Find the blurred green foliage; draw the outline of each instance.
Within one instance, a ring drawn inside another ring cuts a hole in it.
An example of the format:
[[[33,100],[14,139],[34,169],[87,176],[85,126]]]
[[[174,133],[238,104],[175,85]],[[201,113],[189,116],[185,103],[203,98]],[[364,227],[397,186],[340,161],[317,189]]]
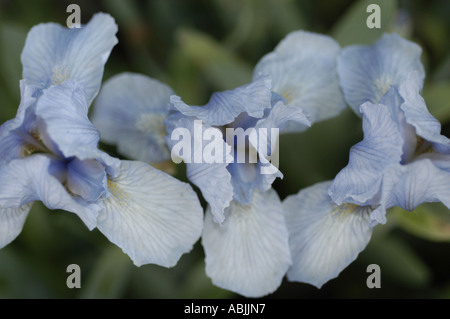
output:
[[[109,12],[117,20],[119,41],[106,65],[104,80],[123,71],[139,72],[168,83],[188,103],[200,105],[206,102],[212,92],[232,88],[250,81],[253,67],[262,56],[270,51],[290,31],[301,29],[332,35],[341,45],[373,43],[383,32],[395,32],[418,43],[423,49],[423,61],[427,74],[423,94],[431,113],[443,123],[443,133],[450,137],[450,2],[445,0],[427,1],[363,0],[359,1],[291,0],[158,0],[48,1],[0,0],[0,124],[14,116],[19,102],[19,81],[21,77],[20,55],[27,32],[35,24],[52,21],[65,25],[68,14],[65,10],[70,3],[80,4],[83,23],[87,23],[95,12]],[[74,214],[47,209],[36,202],[22,232],[15,241],[0,251],[0,298],[232,298],[240,296],[213,286],[204,271],[204,255],[200,243],[171,270],[151,265],[135,267],[129,258],[97,231],[89,231]],[[356,261],[320,290],[306,284],[286,282],[269,298],[450,298],[450,257],[450,212],[440,204],[423,204],[414,213],[395,209],[388,213],[388,224],[376,227],[372,240]],[[305,133],[282,136],[280,147],[280,166],[285,179],[275,181],[274,186],[282,199],[314,183],[333,178],[347,163],[349,148],[362,139],[361,121],[349,109],[337,117],[315,125]],[[372,2],[381,6],[382,29],[370,29],[365,26],[366,8]],[[82,289],[70,289],[66,287],[67,265],[77,263],[82,269]],[[366,287],[367,266],[373,262],[381,266],[382,289],[370,289]],[[184,166],[177,165],[177,178],[184,179]]]

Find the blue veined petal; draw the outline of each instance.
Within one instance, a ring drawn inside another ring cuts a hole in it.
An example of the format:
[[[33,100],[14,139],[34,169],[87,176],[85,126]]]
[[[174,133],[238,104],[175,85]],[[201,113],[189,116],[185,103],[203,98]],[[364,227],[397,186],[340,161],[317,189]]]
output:
[[[401,107],[404,101],[399,92],[397,87],[391,87],[387,92],[381,99],[379,104],[386,105],[391,113],[392,119],[396,124],[401,135],[403,140],[402,143],[402,162],[405,163],[414,155],[416,148],[417,141],[417,137],[416,132],[413,126],[409,124],[406,120],[405,114],[402,110]]]
[[[183,149],[182,154],[180,154],[181,159],[186,163],[186,172],[188,180],[200,189],[204,198],[212,208],[212,213],[216,222],[221,223],[224,219],[224,209],[228,207],[233,197],[233,187],[231,183],[231,176],[226,166],[232,161],[230,153],[231,149],[229,145],[224,142],[222,133],[219,129],[211,127],[203,122],[192,117],[187,117],[180,113],[175,113],[166,119],[165,123],[169,134],[166,138],[167,144],[173,156],[179,142],[190,150]],[[205,152],[206,146],[214,142],[222,152],[222,156],[217,157],[217,161],[205,162],[205,155],[209,155]],[[217,133],[218,139],[210,142],[203,141],[203,137],[206,130]],[[186,135],[175,136],[179,130],[183,130]]]
[[[309,283],[319,288],[328,281],[338,276],[340,272],[356,259],[359,253],[364,250],[371,238],[372,230],[369,223],[371,208],[367,207],[345,204],[341,206],[337,206],[328,195],[327,191],[332,182],[328,181],[319,183],[304,189],[295,195],[288,196],[283,202],[283,208],[285,212],[287,225],[289,232],[289,241],[293,263],[287,274],[288,280]]]
[[[258,176],[257,167],[257,163],[230,163],[227,168],[231,175],[231,183],[233,187],[233,199],[239,203],[245,205],[249,205],[252,197],[254,189],[258,186],[256,181]]]
[[[379,193],[384,172],[388,170],[390,166],[399,164],[401,162],[402,150],[402,138],[398,130],[396,123],[392,120],[388,107],[381,104],[374,104],[367,102],[362,105],[364,140],[351,147],[348,165],[338,173],[331,186],[329,193],[333,200],[338,204],[349,202],[360,205],[373,205],[371,201]]]
[[[171,96],[170,101],[177,110],[187,116],[193,116],[202,120],[209,125],[214,126],[220,126],[232,123],[237,116],[244,112],[252,117],[259,118],[263,117],[265,108],[271,108],[271,79],[267,76],[260,76],[250,83],[228,91],[217,92],[212,95],[210,100],[205,106],[190,106],[186,104],[177,96]]]
[[[254,161],[250,162],[251,156],[247,156],[245,163],[240,163],[235,153],[235,162],[227,166],[232,176],[232,181],[234,192],[234,199],[243,204],[248,204],[251,199],[254,190],[267,191],[277,177],[282,179],[283,175],[278,168],[279,162],[277,146],[280,132],[290,121],[295,122],[306,126],[310,123],[303,111],[299,108],[284,105],[282,101],[278,101],[268,113],[261,119],[256,122],[253,127],[247,129],[248,135],[249,147],[244,150],[250,154],[250,150],[254,151]],[[239,148],[234,151],[239,152]]]
[[[231,182],[233,186],[233,199],[239,203],[245,205],[249,205],[253,196],[253,192],[257,190],[261,192],[269,190],[276,178],[283,178],[283,174],[276,167],[269,163],[264,165],[260,162],[256,163],[230,163],[227,168],[231,175]]]
[[[226,164],[219,164],[215,163],[211,164],[205,163],[188,163],[186,166],[186,175],[190,182],[191,182],[199,188],[204,198],[212,208],[212,213],[216,222],[221,224],[224,220],[224,209],[229,206],[233,196],[233,187],[231,183],[231,176],[226,167]]]
[[[241,205],[234,200],[226,210],[226,221],[221,225],[214,223],[209,208],[206,214],[202,242],[206,257],[206,273],[212,280],[213,284],[225,289],[232,291],[247,297],[260,297],[271,293],[278,288],[291,262],[289,250],[287,227],[284,218],[281,203],[275,191],[272,189],[264,193],[255,191],[250,205]]]
[[[327,119],[338,115],[346,106],[339,84],[336,68],[336,58],[340,51],[340,46],[335,40],[328,36],[304,31],[295,31],[287,35],[277,46],[274,50],[263,57],[255,67],[254,76],[258,76],[261,73],[269,74],[272,78],[272,91],[284,97],[286,105],[300,107],[308,113],[312,123]],[[303,131],[308,127],[297,123],[290,123],[285,131]]]
[[[29,203],[17,208],[0,208],[0,249],[4,247],[10,243],[19,235],[23,228],[24,224],[33,203]]]
[[[426,158],[421,158],[405,165],[394,166],[387,172],[383,182],[383,191],[381,200],[387,207],[398,206],[408,211],[412,211],[421,204],[427,202],[441,202],[450,209],[450,172],[440,169],[434,165],[430,159]]]
[[[43,128],[51,141],[56,144],[57,149],[66,157],[76,156],[81,149],[96,149],[100,138],[98,130],[92,124],[88,118],[88,107],[83,88],[73,81],[69,81],[57,86],[52,86],[44,91],[43,95],[39,98],[36,108],[36,115],[43,120]],[[46,143],[50,144],[50,141]],[[51,145],[46,146],[51,147]]]
[[[111,195],[104,203],[105,209],[100,212],[98,218],[98,228],[110,241],[122,248],[130,257],[137,266],[149,263],[170,267],[175,265],[183,253],[190,251],[196,241],[200,238],[203,222],[203,211],[196,194],[192,189],[189,184],[181,182],[145,163],[132,161],[122,161],[120,175],[107,181]]]
[[[287,105],[280,101],[279,100],[272,108],[266,117],[259,120],[256,123],[254,127],[254,134],[250,134],[249,139],[250,144],[257,150],[260,156],[266,157],[271,155],[271,151],[276,149],[277,147],[279,137],[279,133],[284,131],[287,126],[292,123],[295,122],[298,127],[303,126],[308,127],[312,125],[308,115],[300,108]]]
[[[21,157],[27,153],[27,149],[31,150],[34,139],[31,135],[33,131],[37,131],[37,126],[35,122],[34,108],[35,108],[36,97],[34,96],[36,92],[36,88],[26,85],[24,80],[21,80],[20,84],[21,96],[21,101],[17,112],[16,117],[4,123],[0,127],[0,163],[6,163],[13,159],[16,159]]]
[[[260,162],[255,163],[230,163],[227,168],[231,175],[231,182],[233,186],[233,199],[239,203],[245,205],[250,205],[254,190],[258,190],[262,192],[269,190],[276,178],[283,178],[283,175],[279,169],[270,163],[264,164]]]
[[[439,121],[429,113],[424,100],[420,94],[420,92],[422,85],[422,80],[420,76],[417,72],[411,72],[400,86],[399,90],[400,94],[404,100],[404,103],[400,106],[405,115],[406,121],[415,128],[417,135],[430,142],[439,144],[450,152],[450,140],[441,134],[441,125]]]
[[[423,65],[420,60],[420,56],[422,51],[418,45],[403,38],[395,34],[385,34],[374,44],[369,46],[355,45],[344,48],[338,57],[337,62],[337,70],[346,101],[357,114],[361,114],[359,108],[364,102],[379,103],[384,94],[393,86],[398,86],[405,80],[408,73],[416,70],[422,83],[425,76]]]
[[[107,193],[107,176],[104,165],[95,160],[80,160],[74,157],[67,165],[67,181],[66,185],[70,192],[81,197],[88,202],[95,202],[105,197]]]
[[[89,106],[100,88],[105,64],[112,49],[118,41],[115,35],[118,29],[112,17],[108,14],[97,13],[88,24],[79,28],[68,29],[60,25],[53,23],[40,24],[30,29],[21,57],[23,68],[23,77],[28,84],[36,85],[42,88],[46,88],[53,84],[60,84],[69,79],[79,81],[86,92],[87,102]]]
[[[5,165],[0,165],[0,205],[4,208],[16,208],[35,201],[40,200],[50,209],[60,209],[75,213],[80,217],[89,229],[93,229],[96,225],[97,212],[102,207],[97,203],[89,203],[78,197],[71,195],[63,185],[66,169],[65,163],[54,160],[46,155],[35,154],[29,157],[14,160]]]
[[[41,132],[41,137],[46,145],[55,153],[61,152],[65,158],[76,157],[81,160],[90,159],[96,159],[106,166],[108,174],[114,176],[119,172],[120,161],[111,157],[105,153],[98,150],[98,144],[100,135],[98,131],[89,120],[88,115],[88,106],[85,97],[83,88],[73,81],[67,81],[61,85],[52,86],[44,91],[42,95],[37,102],[36,113],[40,121]]]
[[[156,80],[140,74],[130,73],[122,73],[110,79],[104,83],[96,100],[92,121],[100,132],[102,141],[112,144],[117,144],[118,151],[129,158],[152,163],[160,162],[170,158],[170,153],[165,143],[166,130],[163,122],[169,112],[169,97],[173,94],[173,90],[166,85]]]
[[[299,107],[286,106],[282,101],[278,101],[263,119],[258,120],[250,132],[249,137],[249,149],[253,149],[258,155],[258,160],[255,164],[250,162],[244,163],[234,163],[227,166],[232,176],[232,180],[234,191],[234,199],[243,204],[247,204],[251,198],[253,190],[267,191],[269,189],[276,178],[283,178],[283,174],[279,170],[278,142],[280,133],[288,124],[294,122],[308,127],[310,123],[304,112]]]
[[[426,152],[415,157],[414,161],[419,161],[422,159],[428,159],[432,161],[433,165],[439,169],[449,172],[450,172],[450,154],[440,153],[432,151],[430,152]]]

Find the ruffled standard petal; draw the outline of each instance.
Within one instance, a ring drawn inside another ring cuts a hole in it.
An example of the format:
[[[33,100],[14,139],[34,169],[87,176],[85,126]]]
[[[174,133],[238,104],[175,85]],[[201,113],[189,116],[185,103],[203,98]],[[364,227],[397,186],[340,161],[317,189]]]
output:
[[[51,159],[49,156],[37,154],[26,158],[14,160],[7,164],[0,166],[0,205],[4,208],[16,208],[38,200],[42,201],[47,208],[52,209],[60,209],[75,213],[80,217],[89,229],[93,229],[96,225],[97,212],[101,206],[97,203],[88,203],[80,198],[71,195],[63,185],[64,180],[65,164]]]
[[[299,107],[285,106],[282,101],[278,101],[264,118],[257,121],[249,131],[248,138],[249,143],[248,152],[253,149],[258,161],[250,162],[251,155],[249,155],[246,163],[240,163],[236,161],[228,165],[228,169],[232,176],[232,181],[234,192],[234,199],[243,204],[249,204],[254,190],[257,189],[263,192],[268,190],[276,178],[283,178],[283,175],[279,169],[279,155],[278,142],[280,133],[289,123],[294,122],[308,127],[310,123],[304,112]]]
[[[398,130],[396,123],[392,120],[388,107],[381,104],[374,104],[367,102],[362,105],[364,140],[351,147],[348,165],[338,173],[331,186],[329,192],[332,199],[339,205],[343,203],[349,202],[361,205],[373,205],[372,200],[380,193],[383,174],[393,165],[397,165],[401,162],[402,150],[402,138]]]
[[[245,136],[248,140],[249,145],[245,148],[239,145],[235,148],[235,152],[247,152],[246,161],[240,162],[238,159],[240,154],[234,155],[235,161],[228,165],[228,169],[232,176],[232,181],[234,192],[234,199],[240,203],[246,205],[250,203],[253,191],[257,189],[263,192],[268,190],[276,178],[283,178],[283,175],[278,168],[279,164],[279,159],[277,146],[280,133],[287,124],[292,121],[306,126],[310,124],[309,120],[303,111],[299,108],[284,105],[282,101],[278,101],[267,113],[264,118],[260,119],[244,132]],[[235,136],[239,135],[237,134],[235,130]]]
[[[69,79],[79,81],[86,92],[87,102],[89,106],[100,88],[105,64],[112,49],[118,41],[115,35],[118,29],[113,18],[109,14],[99,13],[93,17],[89,23],[81,28],[68,29],[57,24],[53,23],[40,24],[32,28],[27,37],[21,57],[23,68],[23,77],[27,83],[39,86],[43,89],[53,84],[60,84]]]
[[[191,182],[199,188],[204,198],[211,207],[214,218],[217,223],[221,223],[225,220],[224,211],[229,205],[233,197],[233,187],[231,183],[231,176],[227,169],[227,164],[217,164],[215,163],[211,164],[205,163],[201,164],[189,163],[186,166],[186,175],[190,182]]]
[[[422,85],[422,80],[420,76],[421,75],[416,72],[409,73],[404,82],[400,85],[399,92],[404,100],[401,108],[405,115],[406,122],[414,127],[417,135],[430,142],[440,144],[441,148],[444,147],[450,152],[450,140],[441,134],[441,125],[439,121],[429,113],[424,100],[420,94],[420,92]]]
[[[100,138],[99,132],[88,119],[88,107],[83,89],[77,82],[69,81],[57,86],[52,86],[44,91],[43,95],[39,98],[36,108],[36,115],[43,120],[43,128],[46,132],[40,134],[46,134],[51,141],[46,142],[49,144],[55,143],[57,148],[56,153],[59,149],[65,157],[77,156],[83,150],[96,149]],[[55,147],[51,145],[46,145],[49,147]]]
[[[19,235],[23,228],[24,224],[33,203],[29,203],[17,208],[0,208],[0,249],[4,247],[10,243]]]
[[[170,153],[165,143],[166,130],[163,123],[169,112],[169,99],[173,92],[171,88],[156,80],[143,75],[132,73],[122,73],[105,82],[95,102],[94,112],[92,118],[93,123],[100,131],[101,139],[107,143],[116,144],[119,152],[129,158],[152,163],[160,162],[170,158]]]
[[[76,157],[81,160],[96,159],[100,161],[106,168],[109,175],[116,176],[119,170],[120,161],[111,157],[107,154],[98,150],[98,143],[100,139],[100,135],[98,131],[90,121],[88,117],[88,105],[85,98],[84,89],[76,82],[67,80],[64,84],[56,86],[52,86],[44,91],[43,95],[39,98],[36,108],[36,114],[39,120],[41,137],[49,148],[56,154],[62,153],[64,158]]]
[[[414,161],[405,165],[400,165],[392,167],[387,173],[383,181],[383,185],[382,202],[384,202],[386,207],[398,206],[408,211],[412,211],[418,206],[423,203],[430,202],[441,202],[450,209],[450,172],[442,170],[435,166],[431,160],[426,158]]]
[[[231,183],[231,175],[227,169],[228,163],[232,161],[231,153],[231,147],[223,141],[222,133],[219,129],[211,127],[203,122],[192,117],[187,117],[180,113],[175,113],[165,121],[168,132],[166,139],[169,148],[173,159],[180,158],[186,163],[186,172],[188,180],[200,189],[204,198],[212,208],[212,213],[216,222],[222,223],[224,219],[224,209],[228,207],[233,197],[233,187]],[[212,144],[216,146],[218,156],[215,158],[211,156],[212,152],[206,152],[207,147]],[[211,136],[217,136],[209,142],[202,140],[207,130]]]
[[[408,73],[416,70],[422,83],[425,76],[424,68],[420,60],[422,49],[416,44],[400,37],[395,34],[384,34],[375,44],[368,46],[356,45],[347,47],[343,49],[337,60],[337,70],[346,101],[355,112],[356,114],[360,114],[359,106],[366,102],[378,103],[385,93],[393,86],[398,86],[405,80]]]
[[[293,263],[287,274],[288,280],[308,283],[319,288],[328,281],[338,276],[340,272],[356,259],[359,253],[364,250],[371,237],[372,229],[369,224],[369,216],[371,208],[346,204],[339,207],[332,201],[327,192],[332,182],[328,181],[316,184],[300,191],[298,194],[289,196],[283,201],[283,208],[285,212],[287,225],[289,232],[289,241]]]
[[[214,126],[220,126],[232,123],[239,114],[246,112],[250,117],[261,118],[264,114],[264,110],[271,107],[271,100],[272,96],[271,89],[271,79],[267,76],[259,76],[250,83],[228,91],[217,92],[212,95],[210,100],[205,106],[190,106],[186,104],[177,96],[171,96],[170,101],[177,110],[187,116],[192,116],[202,120],[209,125]]]
[[[278,150],[279,135],[289,124],[294,123],[303,126],[308,127],[312,124],[309,118],[301,108],[285,105],[283,102],[279,101],[273,107],[268,115],[257,121],[253,129],[249,135],[249,144],[258,152],[260,164],[262,170],[261,174],[269,175],[280,174],[278,168],[279,163]]]
[[[220,287],[237,293],[247,297],[260,297],[271,293],[278,288],[291,262],[286,224],[284,218],[281,203],[275,191],[271,189],[267,193],[254,192],[250,206],[241,205],[234,201],[226,211],[226,220],[221,226],[213,222],[211,212],[206,212],[202,243],[206,257],[206,272],[214,284]]]
[[[288,106],[300,107],[308,113],[313,123],[333,117],[339,114],[346,106],[339,84],[336,68],[336,58],[340,51],[340,46],[335,40],[328,36],[302,31],[296,31],[287,35],[277,46],[274,50],[263,57],[255,67],[254,76],[258,76],[260,73],[269,74],[272,78],[272,90],[284,98]],[[303,131],[308,127],[297,123],[290,123],[285,131]]]
[[[111,195],[104,203],[105,209],[100,212],[98,218],[98,228],[110,241],[122,248],[130,257],[137,266],[149,263],[157,264],[166,267],[171,267],[175,265],[183,253],[190,251],[201,234],[203,222],[203,211],[196,194],[192,189],[189,184],[183,183],[145,163],[129,161],[122,161],[119,177],[109,179],[108,184]]]
[[[257,150],[258,150],[260,155],[266,157],[271,155],[271,150],[276,150],[279,137],[279,133],[284,131],[285,127],[294,121],[298,126],[311,127],[311,121],[308,114],[303,111],[300,107],[295,107],[287,105],[280,101],[278,101],[272,108],[266,117],[257,121],[254,127],[255,134],[250,135],[249,140],[252,146]]]
[[[413,126],[406,121],[405,114],[401,108],[404,101],[399,92],[397,87],[391,87],[388,91],[382,98],[379,104],[386,105],[391,113],[392,119],[396,124],[402,138],[402,148],[403,152],[402,157],[402,162],[404,163],[408,161],[414,154],[416,149],[417,137],[416,132]]]

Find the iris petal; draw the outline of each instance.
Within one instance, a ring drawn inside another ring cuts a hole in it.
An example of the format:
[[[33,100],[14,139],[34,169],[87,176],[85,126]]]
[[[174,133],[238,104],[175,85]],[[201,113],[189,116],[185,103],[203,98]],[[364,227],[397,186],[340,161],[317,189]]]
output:
[[[21,58],[23,69],[23,77],[28,84],[33,84],[44,89],[53,84],[60,84],[70,79],[78,81],[86,91],[87,102],[89,106],[100,88],[105,64],[112,49],[118,41],[115,35],[117,31],[117,26],[110,15],[98,12],[89,23],[81,28],[68,29],[54,23],[40,24],[32,28],[28,34]]]
[[[417,71],[421,82],[423,82],[425,75],[423,66],[420,60],[422,49],[418,45],[403,38],[395,34],[384,34],[375,44],[368,46],[356,45],[347,47],[343,49],[337,60],[337,68],[341,86],[346,100],[355,113],[360,114],[359,106],[366,102],[378,103],[385,93],[393,86],[398,87],[406,78],[409,72]]]
[[[346,106],[339,84],[336,68],[336,58],[340,51],[340,47],[336,41],[328,36],[302,31],[295,31],[286,36],[277,46],[274,50],[263,57],[256,66],[254,72],[255,78],[259,73],[268,74],[272,77],[272,90],[284,98],[287,105],[294,107],[300,107],[308,113],[313,123],[333,117],[339,114]],[[290,123],[285,131],[302,131],[309,127],[298,123]]]
[[[82,197],[84,199],[89,202],[94,202],[102,198],[106,195],[107,185],[107,177],[104,166],[96,160],[80,160],[75,158],[67,164],[67,187],[72,193]]]
[[[433,143],[440,144],[440,149],[445,148],[446,152],[450,152],[450,140],[441,134],[441,125],[437,119],[430,114],[423,99],[420,94],[421,84],[422,84],[420,76],[417,72],[412,72],[400,86],[399,90],[400,94],[404,100],[404,103],[400,106],[405,115],[406,121],[415,128],[416,134],[426,140]]]
[[[247,297],[258,297],[266,295],[276,290],[280,284],[291,262],[289,250],[287,229],[282,210],[281,203],[275,191],[271,189],[267,192],[263,193],[255,191],[250,206],[242,205],[234,201],[227,209],[225,222],[221,225],[215,224],[209,210],[206,214],[202,242],[206,257],[206,272],[215,285],[235,292]]]
[[[140,74],[128,73],[122,73],[105,82],[96,100],[92,121],[100,132],[102,140],[111,144],[116,144],[120,153],[130,158],[146,162],[154,163],[169,159],[170,155],[164,140],[166,132],[163,122],[169,112],[169,98],[173,93],[172,89],[160,82]]]
[[[85,97],[83,88],[77,83],[73,81],[67,81],[64,84],[47,88],[37,102],[36,113],[40,121],[41,131],[41,136],[46,143],[48,147],[52,149],[54,153],[62,153],[62,157],[68,158],[72,157],[76,157],[81,160],[91,159],[95,159],[104,164],[107,170],[108,174],[114,176],[118,173],[120,161],[111,157],[105,153],[98,150],[98,144],[100,135],[98,131],[90,121],[88,117],[88,106]]]
[[[222,133],[219,129],[211,127],[203,122],[192,117],[187,117],[180,113],[175,113],[165,121],[169,135],[166,139],[170,150],[174,153],[174,148],[179,143],[185,145],[190,151],[183,149],[183,154],[179,154],[186,164],[186,171],[188,179],[199,188],[203,196],[212,208],[212,212],[216,221],[220,224],[224,219],[224,209],[229,206],[233,196],[233,187],[231,183],[231,175],[227,169],[228,163],[232,160],[230,153],[231,148],[223,139]],[[214,140],[218,148],[222,151],[222,155],[215,161],[208,163],[204,161],[204,151],[207,145],[214,142],[204,143],[203,138],[205,130],[218,133],[216,135],[220,137],[219,140]],[[180,135],[184,138],[178,142],[173,135],[182,128],[187,136]]]
[[[331,186],[329,193],[333,200],[338,204],[349,202],[361,205],[368,205],[377,204],[376,196],[380,194],[383,175],[392,165],[396,165],[400,163],[402,154],[402,138],[399,132],[396,124],[392,119],[388,107],[382,104],[373,104],[368,102],[362,105],[364,139],[360,142],[351,148],[348,165],[338,173]],[[370,202],[374,199],[375,203]]]
[[[36,97],[35,99],[36,88],[26,85],[24,80],[21,80],[20,84],[21,96],[21,100],[16,117],[4,123],[0,127],[0,163],[6,163],[13,159],[21,158],[28,152],[26,151],[32,149],[32,143],[34,138],[31,136],[32,132],[37,130],[34,112]]]
[[[387,173],[383,182],[383,192],[382,201],[386,203],[386,207],[399,206],[408,211],[412,211],[421,204],[427,202],[441,202],[450,209],[450,172],[437,168],[429,158],[423,158],[404,165],[393,166]]]
[[[170,100],[174,107],[186,116],[193,116],[212,126],[219,126],[232,123],[239,114],[246,112],[249,116],[257,118],[263,117],[265,108],[271,108],[271,79],[267,76],[259,76],[250,83],[228,91],[214,93],[211,97],[210,101],[204,106],[189,106],[182,101],[180,97],[176,96],[172,96]]]
[[[100,212],[98,218],[98,228],[110,241],[122,248],[124,252],[128,254],[137,266],[148,263],[152,263],[167,267],[174,266],[183,253],[190,251],[201,234],[203,222],[203,211],[195,193],[189,185],[181,182],[145,163],[133,161],[122,161],[120,175],[116,178],[110,179],[108,183],[111,195],[104,203],[105,209]]]
[[[50,209],[60,209],[75,213],[82,219],[89,229],[93,229],[96,225],[96,221],[97,211],[102,207],[96,203],[87,203],[79,197],[73,196],[69,193],[63,184],[63,180],[66,168],[64,163],[53,159],[46,155],[37,154],[26,158],[14,160],[5,165],[0,166],[0,180],[2,184],[0,188],[0,205],[4,208],[17,208],[34,201],[40,200]]]
[[[316,184],[300,191],[297,195],[288,196],[283,203],[289,234],[289,240],[293,263],[287,274],[287,278],[291,281],[297,281],[311,284],[319,288],[328,281],[338,276],[340,272],[356,259],[359,253],[365,248],[369,241],[372,233],[372,229],[369,224],[369,215],[371,208],[353,205],[337,206],[328,195],[327,191],[332,182],[328,181]]]
[[[14,240],[21,232],[27,217],[33,203],[29,203],[17,208],[0,208],[0,248],[4,247]]]

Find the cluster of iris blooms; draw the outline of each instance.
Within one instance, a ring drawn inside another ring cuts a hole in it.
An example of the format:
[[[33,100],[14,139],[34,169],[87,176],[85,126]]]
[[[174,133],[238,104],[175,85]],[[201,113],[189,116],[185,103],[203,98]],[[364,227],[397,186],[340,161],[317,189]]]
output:
[[[20,83],[21,101],[15,118],[4,123],[0,128],[0,247],[7,245],[20,234],[33,202],[40,201],[50,209],[60,209],[77,214],[90,230],[97,228],[113,243],[122,248],[137,266],[151,263],[171,268],[200,239],[205,253],[206,273],[215,285],[247,297],[261,297],[276,291],[283,279],[311,284],[319,288],[346,268],[368,244],[374,227],[386,222],[387,209],[397,206],[410,211],[425,202],[441,202],[450,208],[450,142],[441,132],[441,125],[429,112],[420,94],[425,78],[419,46],[395,34],[385,34],[371,46],[354,45],[343,48],[330,36],[300,30],[289,34],[255,65],[252,82],[227,91],[214,93],[205,106],[189,106],[167,85],[142,74],[124,73],[112,77],[102,85],[104,67],[116,41],[117,26],[111,16],[99,12],[81,29],[69,29],[53,23],[39,24],[29,31],[22,54],[23,78]],[[362,119],[364,138],[350,149],[348,165],[341,170],[333,180],[317,183],[281,200],[272,186],[275,179],[284,177],[267,150],[274,150],[283,134],[303,132],[316,123],[338,115],[348,106]],[[216,161],[197,161],[190,152],[177,153],[186,164],[187,179],[200,190],[199,195],[189,185],[150,165],[173,159],[173,150],[177,145],[179,128],[191,133],[186,137],[193,148],[200,146],[202,152],[211,152],[202,133],[207,131],[217,150],[223,151]],[[246,135],[245,147],[231,143],[224,134],[228,128],[255,133]],[[126,160],[114,157],[99,149],[100,140],[113,145]],[[251,151],[257,153],[256,162],[238,161],[236,157]],[[263,136],[269,146],[263,152],[257,144]],[[197,196],[202,196],[208,205],[204,211]],[[196,123],[201,123],[200,134],[196,134]],[[274,129],[277,134],[260,136]],[[93,104],[92,117],[87,114]]]

